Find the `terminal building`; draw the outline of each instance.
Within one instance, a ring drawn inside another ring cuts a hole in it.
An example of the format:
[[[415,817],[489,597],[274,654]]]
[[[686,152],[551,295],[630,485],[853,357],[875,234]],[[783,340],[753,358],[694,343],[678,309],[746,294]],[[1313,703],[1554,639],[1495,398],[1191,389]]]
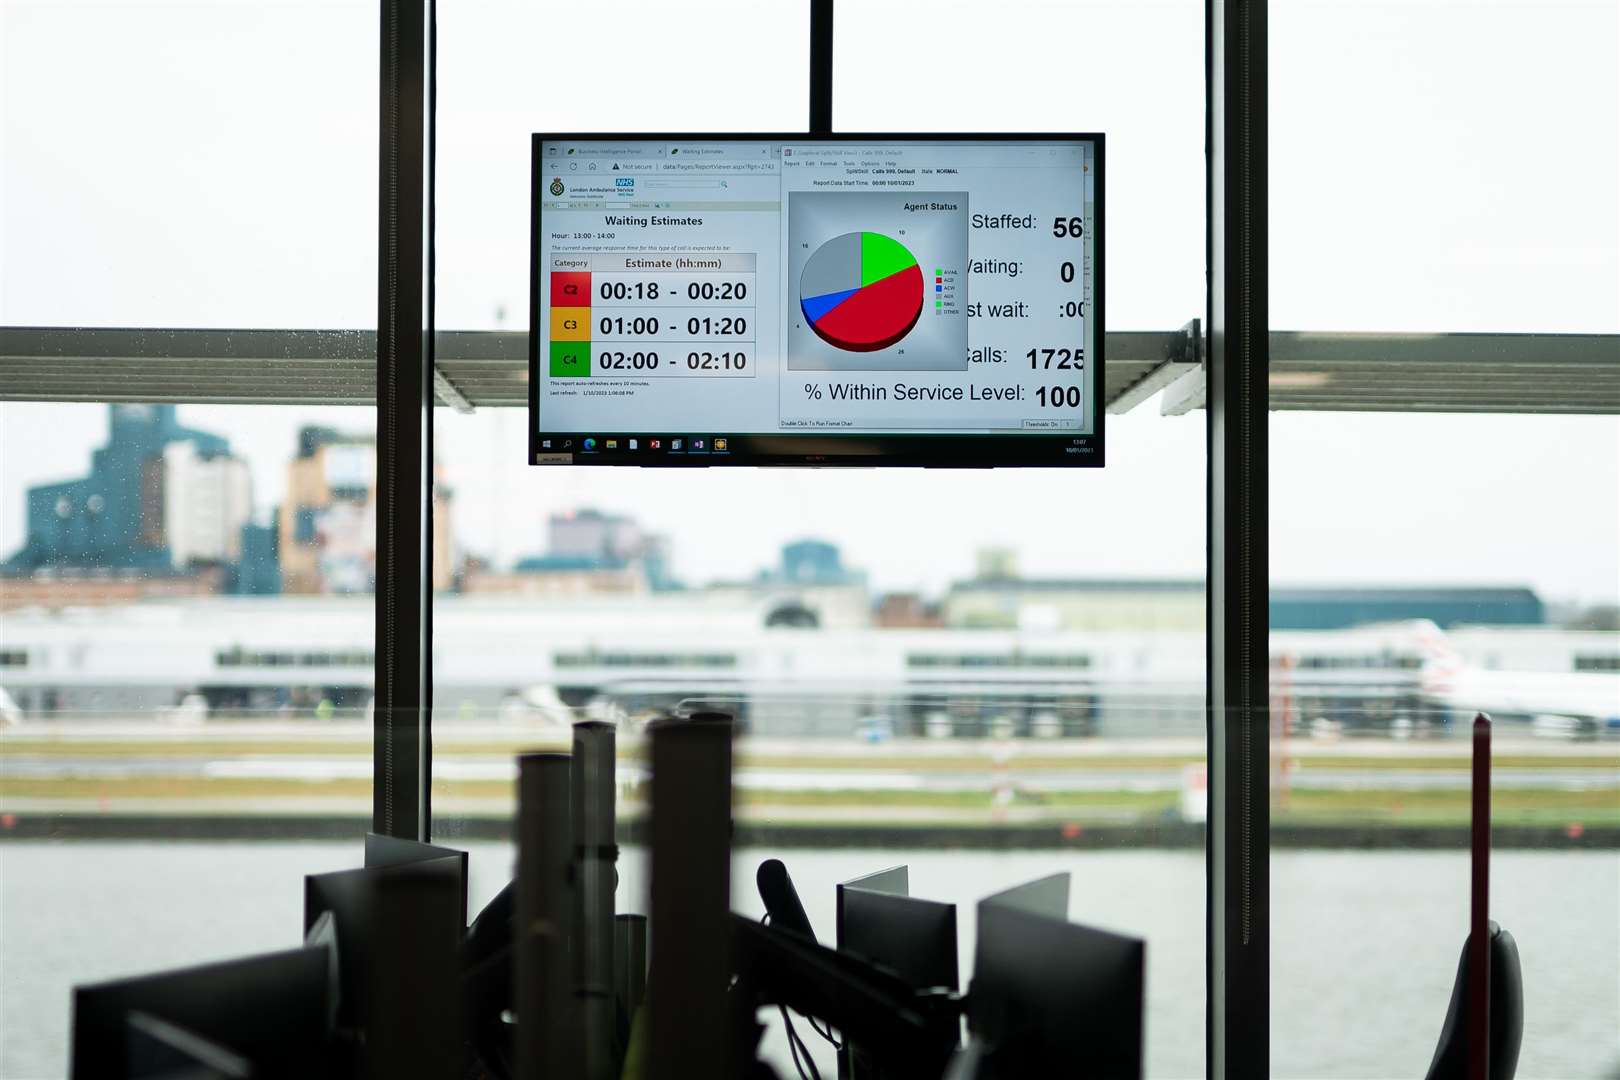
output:
[[[1019,575],[1013,553],[999,550],[980,552],[978,575],[951,585],[941,604],[945,626],[961,628],[1044,628],[1071,630],[1201,631],[1205,623],[1205,585],[1201,579],[1026,578]],[[1532,589],[1524,587],[1414,585],[1404,586],[1309,586],[1274,582],[1270,589],[1270,626],[1275,630],[1342,630],[1372,624],[1424,619],[1444,628],[1464,625],[1535,626],[1547,623],[1546,605]]]
[[[604,716],[642,720],[697,695],[728,703],[761,734],[849,736],[876,717],[899,734],[975,734],[1001,722],[1021,734],[1141,736],[1202,731],[1204,638],[1196,628],[1144,629],[1105,581],[1029,584],[1036,605],[1055,592],[1078,613],[1083,595],[1101,596],[1099,611],[1060,627],[1015,617],[1002,626],[883,626],[874,621],[870,599],[853,604],[849,586],[727,586],[666,592],[548,593],[542,605],[523,595],[446,594],[436,600],[435,697],[447,723],[464,716],[558,720],[571,708],[591,707]],[[208,597],[99,610],[22,609],[7,613],[5,643],[13,658],[0,680],[26,715],[138,713],[200,694],[213,715],[313,716],[312,705],[324,700],[354,715],[371,699],[373,601],[367,596]],[[1620,634],[1511,623],[1439,629],[1420,612],[1419,617],[1330,628],[1274,629],[1270,642],[1273,682],[1298,717],[1350,715],[1379,731],[1398,721],[1445,720],[1447,697],[1433,679],[1451,651],[1460,665],[1496,672],[1603,673],[1620,666]],[[1131,582],[1127,588],[1147,595],[1153,583]],[[1330,602],[1355,606],[1353,589]],[[1178,594],[1174,581],[1155,595]]]

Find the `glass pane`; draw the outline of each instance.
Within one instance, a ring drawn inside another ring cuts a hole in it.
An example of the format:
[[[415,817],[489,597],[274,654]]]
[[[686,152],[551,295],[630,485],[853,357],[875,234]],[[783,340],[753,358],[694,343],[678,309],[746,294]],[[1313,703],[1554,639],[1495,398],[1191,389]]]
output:
[[[376,325],[377,6],[354,0],[309,5],[290,0],[238,0],[208,4],[18,0],[5,5],[0,72],[0,176],[0,230],[6,241],[0,264],[0,324],[22,326],[364,328]]]
[[[65,1072],[71,986],[296,943],[301,932],[301,874],[357,854],[371,806],[373,412],[349,408],[4,403],[0,406],[0,701],[6,733],[0,750],[4,1001],[5,1039],[0,1074],[45,1075]],[[309,850],[308,869],[270,876],[236,840],[329,835],[339,821],[356,838],[350,845]],[[263,874],[264,891],[245,901],[244,892]]]
[[[370,408],[192,405],[232,383],[231,359],[163,355],[169,328],[355,328],[375,326],[376,7],[362,2],[85,3],[7,3],[0,18],[0,322],[8,326],[129,326],[132,356],[99,357],[83,336],[52,338],[84,362],[61,361],[59,383],[0,363],[0,753],[0,1076],[63,1076],[68,1069],[73,986],[286,947],[301,940],[302,874],[357,864],[370,809],[374,611],[371,596],[375,418]],[[289,375],[274,397],[364,401],[358,377],[313,374]],[[141,401],[117,365],[169,388],[167,401]],[[19,387],[69,400],[18,401]]]
[[[71,987],[294,947],[301,939],[304,876],[357,866],[359,845],[303,841],[171,840],[155,843],[100,839],[78,839],[61,843],[6,842],[0,892],[6,940],[0,985],[4,992],[4,1073],[9,1077],[68,1076]]]
[[[1603,1075],[1620,1061],[1620,995],[1610,959],[1620,947],[1620,863],[1613,846],[1620,815],[1620,613],[1620,421],[1599,370],[1584,378],[1538,366],[1533,344],[1519,355],[1480,341],[1453,377],[1494,414],[1273,412],[1272,420],[1273,908],[1272,1067],[1279,1076],[1417,1075],[1434,1054],[1468,928],[1469,727],[1480,709],[1493,718],[1491,918],[1517,939],[1526,1004],[1519,1076]],[[1273,5],[1271,26],[1272,320],[1276,331],[1603,334],[1620,332],[1619,107],[1612,83],[1619,26],[1611,5]],[[1398,383],[1420,369],[1421,353],[1359,375],[1322,351],[1313,367],[1353,407],[1358,377]],[[1584,387],[1593,415],[1550,415],[1552,390]],[[1348,165],[1347,145],[1379,160],[1373,172]],[[1273,370],[1274,406],[1299,387]]]
[[[974,903],[991,892],[1049,872],[1074,872],[1073,919],[1147,938],[1150,1074],[1196,1076],[1203,1067],[1204,424],[1200,414],[1164,417],[1157,398],[1108,419],[1109,467],[1098,472],[535,469],[524,465],[527,415],[520,409],[437,410],[436,437],[456,556],[453,586],[435,598],[434,836],[473,848],[474,906],[510,877],[513,752],[567,744],[569,722],[591,716],[619,724],[621,821],[644,810],[640,731],[648,718],[704,701],[735,712],[747,728],[738,750],[734,907],[758,915],[754,870],[765,857],[785,860],[822,941],[834,941],[834,883],[907,862],[914,894],[960,903],[960,972],[972,973]],[[1109,329],[1174,330],[1203,311],[1202,6],[1004,5],[990,19],[975,5],[861,4],[838,8],[835,123],[843,131],[1102,130],[1108,136]],[[528,310],[528,136],[532,132],[804,128],[807,72],[804,6],[699,4],[535,13],[501,4],[440,8],[439,326],[446,330],[523,328]],[[489,47],[518,49],[542,30],[556,39],[611,42],[627,80],[605,79],[586,55],[557,50],[540,76],[520,63],[491,62]],[[617,910],[644,911],[644,849],[625,846]],[[781,1071],[793,1068],[774,1017],[765,1050]],[[832,1055],[811,1038],[822,1075],[832,1075]]]
[[[1273,330],[1374,330],[1384,332],[1615,332],[1620,297],[1620,207],[1612,196],[1620,173],[1620,99],[1613,91],[1616,10],[1608,5],[1565,1],[1532,5],[1434,0],[1397,4],[1359,3],[1278,5],[1270,14],[1271,317]],[[1506,67],[1523,73],[1523,79],[1501,78]]]

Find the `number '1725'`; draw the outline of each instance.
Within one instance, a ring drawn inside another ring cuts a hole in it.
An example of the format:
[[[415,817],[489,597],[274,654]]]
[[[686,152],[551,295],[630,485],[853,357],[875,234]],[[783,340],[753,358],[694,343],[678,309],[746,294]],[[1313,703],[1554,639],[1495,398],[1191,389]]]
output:
[[[1032,369],[1039,370],[1061,369],[1072,370],[1082,370],[1084,366],[1084,357],[1083,348],[1032,348],[1026,354]]]

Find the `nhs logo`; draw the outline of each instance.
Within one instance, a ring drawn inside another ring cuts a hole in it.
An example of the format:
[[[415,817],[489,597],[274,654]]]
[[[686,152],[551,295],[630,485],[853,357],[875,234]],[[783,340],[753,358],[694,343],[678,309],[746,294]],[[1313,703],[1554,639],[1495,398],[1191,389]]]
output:
[[[615,179],[615,185],[619,188],[631,188],[634,184],[634,177],[620,177]]]

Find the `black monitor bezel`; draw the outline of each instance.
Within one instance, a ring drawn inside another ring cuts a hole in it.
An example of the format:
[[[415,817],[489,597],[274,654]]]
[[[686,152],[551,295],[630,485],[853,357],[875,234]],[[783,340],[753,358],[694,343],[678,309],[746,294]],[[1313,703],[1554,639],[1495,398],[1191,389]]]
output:
[[[398,959],[381,954],[378,925],[388,899],[384,891],[388,884],[426,879],[451,880],[458,895],[458,912],[464,903],[466,853],[450,849],[450,854],[409,862],[311,874],[304,877],[303,932],[308,935],[323,912],[332,912],[337,940],[339,997],[337,1013],[340,1025],[356,1029],[366,1025],[375,964]],[[456,930],[458,941],[466,928],[465,916],[460,916]]]
[[[980,900],[981,905],[1009,907],[1056,920],[1067,920],[1071,894],[1072,876],[1071,871],[1061,871],[1002,890]]]
[[[366,832],[363,867],[369,869],[403,866],[444,858],[456,858],[460,866],[460,889],[461,921],[464,927],[468,922],[468,902],[469,854],[464,851],[418,841],[371,832]]]
[[[838,891],[838,949],[895,972],[919,991],[938,987],[955,994],[960,988],[957,908],[955,904],[854,887],[841,887]],[[859,933],[855,927],[864,922],[881,922],[895,935],[881,948],[871,948],[865,939],[871,935]],[[925,936],[938,939],[930,942],[940,954],[926,958],[908,954]],[[898,926],[906,926],[910,933],[896,933]],[[935,977],[922,974],[922,970],[931,968]],[[914,932],[925,927],[927,935]]]
[[[977,904],[974,975],[969,996],[968,1028],[972,1036],[988,1045],[991,1057],[990,1076],[1056,1075],[1074,1068],[1089,1076],[1142,1077],[1145,1057],[1146,943],[1141,939],[1056,918],[1020,903],[997,903],[992,897]]]
[[[223,1046],[274,1075],[296,1075],[314,1068],[328,1052],[330,952],[322,946],[308,946],[74,987],[72,994],[69,1076],[75,1079],[123,1075],[128,1066],[127,1017],[133,1011],[143,1012]]]
[[[764,467],[1102,468],[1105,464],[1106,367],[1105,352],[1105,136],[1099,132],[956,133],[948,132],[878,133],[729,132],[667,133],[548,132],[531,134],[530,249],[528,375],[528,462],[532,465],[634,466],[647,468]],[[753,141],[816,142],[880,141],[901,142],[971,142],[1090,141],[1095,147],[1092,295],[1093,433],[1084,436],[1015,434],[841,435],[824,433],[783,435],[696,431],[544,432],[539,427],[540,257],[542,143],[557,140],[739,142]],[[630,438],[726,436],[730,449],[723,453],[660,453],[597,450],[588,457],[556,448],[542,448],[542,441],[582,440],[587,435],[616,439],[626,446]]]
[[[909,896],[909,864],[899,864],[878,871],[874,871],[836,884],[837,891],[841,893],[845,889],[859,889],[870,892],[877,892],[895,896]]]

